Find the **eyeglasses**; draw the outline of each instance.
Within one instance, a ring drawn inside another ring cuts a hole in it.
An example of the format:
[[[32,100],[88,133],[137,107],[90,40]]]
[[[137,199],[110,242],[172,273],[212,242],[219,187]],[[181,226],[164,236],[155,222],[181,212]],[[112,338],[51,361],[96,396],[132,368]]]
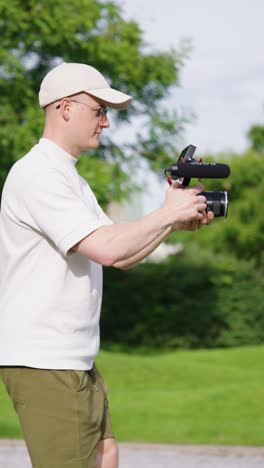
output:
[[[107,115],[108,109],[109,108],[105,106],[97,108],[92,107],[86,103],[71,99],[70,100],[70,101],[78,103],[86,106],[92,110],[96,112],[97,112],[97,116],[99,120],[100,120],[104,119]],[[60,108],[60,104],[59,103],[56,107],[56,109],[58,109]]]

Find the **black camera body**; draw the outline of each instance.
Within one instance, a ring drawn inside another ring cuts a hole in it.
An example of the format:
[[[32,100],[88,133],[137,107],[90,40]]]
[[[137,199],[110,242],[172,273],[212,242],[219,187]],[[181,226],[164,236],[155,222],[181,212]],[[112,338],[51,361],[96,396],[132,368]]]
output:
[[[195,145],[188,145],[181,153],[176,164],[172,164],[170,168],[165,170],[165,174],[169,180],[173,180],[182,179],[182,186],[188,186],[192,177],[201,178],[227,178],[230,174],[230,167],[225,164],[200,162],[194,159],[193,156],[196,149]],[[212,211],[215,217],[227,217],[228,209],[228,195],[227,191],[206,191],[199,193],[206,197],[207,211]]]

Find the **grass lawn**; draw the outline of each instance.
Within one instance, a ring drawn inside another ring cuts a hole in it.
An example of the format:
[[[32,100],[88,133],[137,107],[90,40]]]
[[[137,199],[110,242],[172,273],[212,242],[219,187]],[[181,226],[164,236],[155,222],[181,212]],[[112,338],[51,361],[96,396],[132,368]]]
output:
[[[264,346],[205,351],[177,351],[152,355],[115,353],[101,351],[97,360],[97,364],[111,390],[109,394],[114,430],[118,439],[124,441],[137,441],[169,443],[254,445],[264,445],[264,399],[263,378]],[[18,427],[17,419],[11,404],[1,383],[0,390],[0,437],[20,437],[21,433]]]

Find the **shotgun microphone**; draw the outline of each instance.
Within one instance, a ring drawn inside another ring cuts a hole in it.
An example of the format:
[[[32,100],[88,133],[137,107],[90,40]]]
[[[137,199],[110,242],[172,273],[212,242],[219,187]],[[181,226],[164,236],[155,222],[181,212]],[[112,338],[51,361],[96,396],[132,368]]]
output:
[[[186,163],[177,163],[172,165],[170,169],[170,175],[172,179],[175,179],[183,177],[190,178],[227,178],[230,174],[230,169],[228,165],[220,163],[216,163],[192,162]]]

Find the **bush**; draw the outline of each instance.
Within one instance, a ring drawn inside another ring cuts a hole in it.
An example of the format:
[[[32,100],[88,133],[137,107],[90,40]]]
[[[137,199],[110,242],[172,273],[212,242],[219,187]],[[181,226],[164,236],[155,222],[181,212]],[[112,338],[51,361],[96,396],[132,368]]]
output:
[[[190,348],[205,348],[234,346],[264,343],[264,318],[262,310],[263,282],[261,271],[256,271],[250,262],[236,260],[230,256],[215,256],[194,251],[170,257],[162,264],[145,263],[126,272],[113,269],[105,269],[105,281],[101,328],[103,346],[115,344],[133,346],[175,348],[181,347]]]

